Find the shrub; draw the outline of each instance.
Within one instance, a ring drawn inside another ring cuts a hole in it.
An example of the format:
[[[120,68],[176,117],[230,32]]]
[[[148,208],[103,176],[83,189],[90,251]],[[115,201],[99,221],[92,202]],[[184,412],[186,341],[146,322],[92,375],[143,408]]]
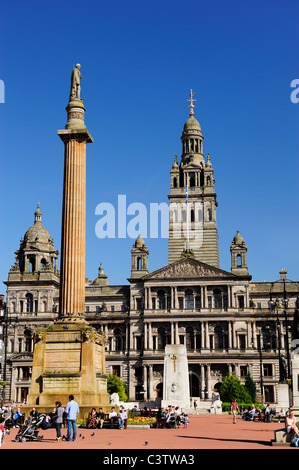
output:
[[[227,402],[231,403],[235,397],[238,402],[248,403],[252,402],[251,396],[245,387],[241,383],[239,379],[233,374],[226,377],[222,384],[220,388],[220,396],[222,402]]]
[[[126,386],[124,382],[115,374],[108,376],[107,383],[107,391],[110,395],[114,393],[118,393],[120,401],[124,401],[124,402],[128,401],[128,395]]]

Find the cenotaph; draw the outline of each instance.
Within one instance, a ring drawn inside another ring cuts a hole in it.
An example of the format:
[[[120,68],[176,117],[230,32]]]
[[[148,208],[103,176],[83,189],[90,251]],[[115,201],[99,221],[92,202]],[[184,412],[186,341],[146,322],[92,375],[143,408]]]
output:
[[[163,399],[161,403],[161,407],[176,406],[180,406],[183,412],[186,412],[190,410],[190,401],[189,380],[188,365],[186,347],[183,345],[166,345],[165,349],[164,362],[163,387]]]
[[[58,130],[58,134],[64,143],[64,170],[62,216],[59,310],[58,319],[46,328],[41,328],[36,331],[30,392],[27,398],[27,407],[34,406],[40,411],[46,411],[52,409],[58,399],[64,407],[68,401],[69,394],[73,394],[80,407],[80,416],[86,415],[93,407],[103,407],[104,411],[109,409],[109,395],[107,391],[107,377],[105,369],[105,336],[88,325],[85,316],[85,254],[86,212],[86,144],[94,142],[84,123],[85,108],[80,95],[81,67],[78,63],[72,72],[71,89],[67,111],[67,123],[64,130]]]

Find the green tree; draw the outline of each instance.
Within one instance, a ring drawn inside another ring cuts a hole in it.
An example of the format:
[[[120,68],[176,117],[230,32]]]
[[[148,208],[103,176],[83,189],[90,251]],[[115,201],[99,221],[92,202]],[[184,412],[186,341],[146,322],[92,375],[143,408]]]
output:
[[[223,402],[232,402],[235,397],[238,402],[248,403],[252,402],[251,398],[247,390],[241,383],[239,379],[233,374],[226,377],[221,386],[220,391],[220,397]]]
[[[109,375],[109,376],[107,380],[107,391],[110,395],[114,393],[118,393],[120,401],[128,401],[128,394],[126,384],[116,375],[118,374]]]
[[[248,372],[246,376],[245,385],[245,387],[249,394],[251,398],[251,401],[254,403],[256,399],[256,384],[252,378],[249,372]]]

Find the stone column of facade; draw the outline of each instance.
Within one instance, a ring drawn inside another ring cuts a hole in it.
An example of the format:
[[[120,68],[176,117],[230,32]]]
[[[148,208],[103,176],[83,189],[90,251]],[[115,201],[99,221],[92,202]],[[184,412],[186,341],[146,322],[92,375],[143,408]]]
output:
[[[152,328],[152,324],[150,321],[148,331],[148,346],[149,350],[153,351],[153,343]]]
[[[201,399],[205,399],[205,368],[204,364],[201,364]]]
[[[149,400],[151,401],[155,399],[153,391],[153,365],[151,364],[149,364]]]
[[[148,344],[147,329],[147,323],[144,323],[144,349],[147,350],[148,348]]]
[[[211,397],[212,392],[211,389],[211,365],[209,364],[207,364],[207,398],[210,399]]]

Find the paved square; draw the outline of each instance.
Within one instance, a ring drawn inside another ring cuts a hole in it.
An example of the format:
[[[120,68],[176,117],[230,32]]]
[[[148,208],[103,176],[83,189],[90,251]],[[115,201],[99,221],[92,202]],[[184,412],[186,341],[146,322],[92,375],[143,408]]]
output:
[[[220,415],[190,415],[188,428],[184,429],[182,425],[177,429],[129,429],[125,430],[111,429],[95,430],[78,428],[77,441],[69,442],[63,440],[59,443],[55,443],[56,433],[54,429],[42,430],[38,433],[44,437],[41,442],[33,441],[13,442],[18,429],[12,429],[10,435],[5,436],[1,449],[100,449],[107,449],[112,452],[116,449],[167,449],[171,450],[190,449],[281,449],[271,445],[275,430],[284,428],[284,423],[249,422],[238,418],[236,424],[233,424],[232,416],[227,414]],[[62,435],[66,435],[66,429],[62,428]],[[288,446],[283,449],[296,449]]]

